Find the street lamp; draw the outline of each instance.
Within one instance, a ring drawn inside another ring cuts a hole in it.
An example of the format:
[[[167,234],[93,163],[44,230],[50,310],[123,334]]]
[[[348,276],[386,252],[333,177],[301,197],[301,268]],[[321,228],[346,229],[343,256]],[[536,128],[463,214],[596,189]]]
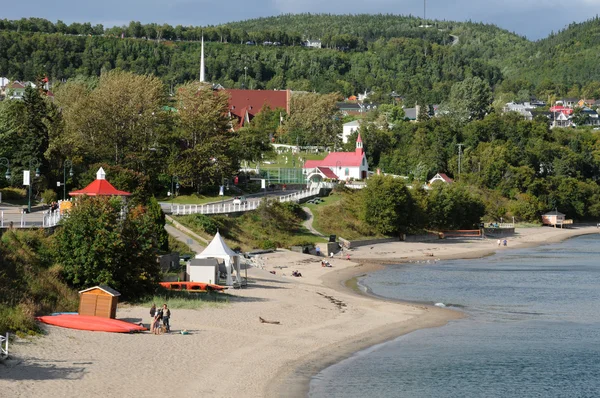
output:
[[[11,176],[10,169],[10,163],[8,158],[2,157],[0,159],[0,165],[2,166],[6,166],[7,168],[5,175],[6,180],[10,180]]]
[[[39,167],[41,163],[38,159],[32,158],[34,159],[30,159],[29,164],[29,171],[28,169],[29,175],[29,181],[28,209],[28,213],[31,213],[31,197],[32,191],[33,179],[31,176],[31,169],[35,168],[35,176],[36,178],[40,176],[40,172]]]
[[[173,201],[175,195],[174,186],[174,182],[175,184],[175,189],[178,190],[179,188],[178,176],[172,176],[171,183],[171,200]]]
[[[68,159],[64,161],[63,170],[63,178],[64,176],[63,183],[63,200],[66,200],[66,181],[67,183],[66,174],[66,170],[68,166],[69,168],[69,177],[72,177],[74,173],[73,174],[72,161]]]

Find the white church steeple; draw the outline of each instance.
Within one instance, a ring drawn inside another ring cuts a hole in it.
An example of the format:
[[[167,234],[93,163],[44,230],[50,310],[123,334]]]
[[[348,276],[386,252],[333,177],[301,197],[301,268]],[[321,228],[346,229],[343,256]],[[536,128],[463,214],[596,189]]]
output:
[[[205,82],[205,70],[204,51],[204,42],[203,37],[202,35],[201,44],[201,51],[200,70],[200,82]]]

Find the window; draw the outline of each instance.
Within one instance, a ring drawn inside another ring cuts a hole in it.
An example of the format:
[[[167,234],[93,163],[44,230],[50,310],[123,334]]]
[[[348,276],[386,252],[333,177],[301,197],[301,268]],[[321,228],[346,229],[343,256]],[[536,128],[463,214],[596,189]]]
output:
[[[363,166],[366,166],[366,160],[364,157],[362,162]]]
[[[349,176],[349,168],[345,168],[345,176]]]

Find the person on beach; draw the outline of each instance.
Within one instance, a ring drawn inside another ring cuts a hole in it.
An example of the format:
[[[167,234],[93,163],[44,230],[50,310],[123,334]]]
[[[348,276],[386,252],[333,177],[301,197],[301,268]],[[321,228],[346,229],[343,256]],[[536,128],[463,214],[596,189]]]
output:
[[[169,322],[171,314],[169,309],[166,303],[163,304],[162,312],[163,326],[164,326],[167,333],[170,332],[170,326]]]
[[[156,307],[155,303],[152,303],[152,305],[150,309],[150,315],[151,319],[150,326],[150,330],[152,331],[153,326],[155,319],[154,320],[156,313]]]
[[[320,247],[318,246],[316,246],[315,251],[316,251],[316,255],[319,256],[321,255],[320,251]]]
[[[501,246],[501,241],[499,238],[497,241],[497,245],[500,246]]]
[[[503,246],[507,246],[507,241],[505,238],[503,241]]]
[[[158,310],[155,315],[154,318],[152,329],[152,333],[157,335],[160,334],[161,330],[161,326],[160,326],[162,318],[162,311],[160,310]]]

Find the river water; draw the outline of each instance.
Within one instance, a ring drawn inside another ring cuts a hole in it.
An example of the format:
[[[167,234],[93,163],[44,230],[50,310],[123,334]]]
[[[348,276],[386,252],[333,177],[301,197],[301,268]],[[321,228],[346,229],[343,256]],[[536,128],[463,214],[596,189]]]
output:
[[[360,284],[379,296],[402,300],[434,304],[439,303],[467,313],[468,317],[439,328],[420,330],[355,354],[349,358],[322,371],[311,380],[309,397],[600,397],[600,235],[585,235],[556,244],[527,249],[509,250],[482,259],[444,261],[431,264],[393,265],[362,278]]]

